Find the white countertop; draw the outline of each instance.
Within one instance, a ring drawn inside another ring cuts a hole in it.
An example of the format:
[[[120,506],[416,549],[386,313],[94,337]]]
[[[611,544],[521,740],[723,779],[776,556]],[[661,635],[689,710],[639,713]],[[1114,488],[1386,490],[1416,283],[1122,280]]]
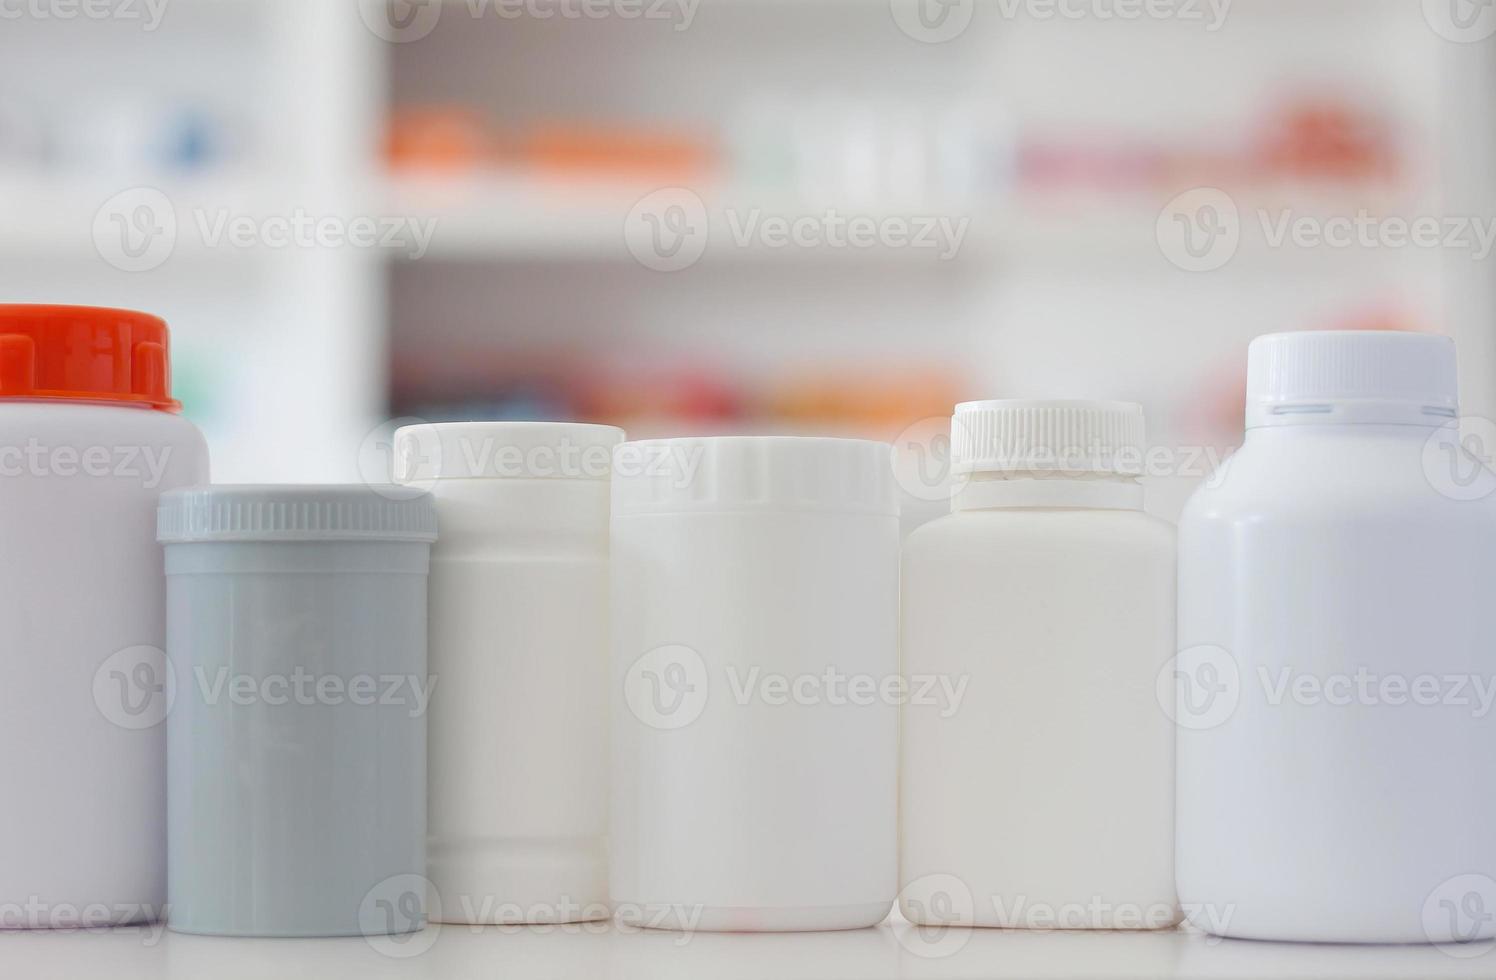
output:
[[[256,980],[403,978],[478,978],[500,980],[564,977],[717,980],[867,980],[1025,977],[1269,978],[1496,977],[1496,944],[1484,943],[1446,949],[1428,946],[1322,946],[1219,940],[1191,933],[1032,932],[978,929],[954,935],[922,935],[906,922],[891,920],[878,928],[851,932],[799,934],[692,934],[634,930],[599,924],[544,928],[442,926],[400,941],[352,939],[272,940],[224,939],[172,934],[155,927],[93,932],[0,933],[0,977],[33,980],[103,976],[114,978],[252,978]]]

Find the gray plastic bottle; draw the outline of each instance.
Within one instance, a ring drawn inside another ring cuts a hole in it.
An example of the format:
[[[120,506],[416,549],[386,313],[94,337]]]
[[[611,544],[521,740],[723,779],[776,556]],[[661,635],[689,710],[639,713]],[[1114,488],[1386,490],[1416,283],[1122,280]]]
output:
[[[222,487],[182,489],[162,496],[158,534],[167,555],[167,652],[174,686],[168,718],[168,922],[173,931],[234,936],[398,935],[420,929],[425,921],[426,708],[432,683],[426,670],[426,577],[436,513],[427,495],[403,487]]]

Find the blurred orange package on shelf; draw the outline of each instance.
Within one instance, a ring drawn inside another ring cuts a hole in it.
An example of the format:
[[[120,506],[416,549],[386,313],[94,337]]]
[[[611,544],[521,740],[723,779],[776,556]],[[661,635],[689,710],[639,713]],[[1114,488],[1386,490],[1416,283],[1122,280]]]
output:
[[[387,136],[387,160],[393,170],[437,170],[446,171],[472,169],[484,165],[494,153],[494,144],[485,121],[480,114],[460,107],[433,106],[398,109],[390,119]]]
[[[655,131],[588,126],[584,124],[555,123],[539,126],[523,138],[524,156],[528,163],[539,170],[573,175],[578,174],[670,176],[694,175],[710,171],[716,164],[716,150],[708,140]]]

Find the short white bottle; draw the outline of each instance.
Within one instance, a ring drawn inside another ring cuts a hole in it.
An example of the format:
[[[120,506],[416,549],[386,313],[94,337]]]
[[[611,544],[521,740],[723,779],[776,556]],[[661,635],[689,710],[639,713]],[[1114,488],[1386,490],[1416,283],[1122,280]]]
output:
[[[1135,403],[1076,401],[982,401],[958,405],[952,423],[953,512],[916,530],[904,544],[902,654],[911,696],[903,714],[901,780],[901,911],[916,924],[1033,928],[1163,928],[1179,921],[1173,878],[1173,725],[1155,697],[1155,679],[1174,649],[1175,541],[1172,527],[1142,511],[1143,414]]]
[[[1496,779],[1491,775],[1496,719],[1482,693],[1496,684],[1496,645],[1489,625],[1496,572],[1496,476],[1466,452],[1458,433],[1455,348],[1446,337],[1387,332],[1309,332],[1261,336],[1249,346],[1246,440],[1219,478],[1197,489],[1181,519],[1178,690],[1178,886],[1192,923],[1222,936],[1277,940],[1439,943],[1488,938],[1496,932]]]
[[[608,769],[608,569],[609,483],[613,448],[625,434],[612,426],[556,422],[498,421],[414,425],[396,430],[396,481],[431,490],[442,535],[432,552],[430,578],[430,669],[434,676],[429,718],[429,871],[435,895],[430,914],[441,921],[477,924],[545,923],[608,919],[606,834]]]

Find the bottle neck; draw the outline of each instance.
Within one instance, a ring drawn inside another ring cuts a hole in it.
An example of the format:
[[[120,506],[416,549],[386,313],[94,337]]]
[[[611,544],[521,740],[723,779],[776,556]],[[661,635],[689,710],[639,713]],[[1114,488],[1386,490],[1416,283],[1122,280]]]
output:
[[[1144,488],[1135,477],[1113,473],[1057,474],[1023,471],[975,473],[952,493],[952,511],[999,509],[1081,509],[1142,510],[1144,502]]]
[[[1410,421],[1388,422],[1351,422],[1328,418],[1314,420],[1304,419],[1292,424],[1276,424],[1249,426],[1244,433],[1244,444],[1259,441],[1272,441],[1295,437],[1322,439],[1399,439],[1420,443],[1426,442],[1435,430],[1459,424],[1456,419],[1440,416],[1426,416],[1416,423]]]
[[[1371,425],[1437,427],[1457,417],[1457,410],[1453,404],[1428,404],[1420,402],[1383,399],[1329,399],[1274,402],[1248,399],[1246,425],[1248,430],[1261,428],[1326,425]]]

